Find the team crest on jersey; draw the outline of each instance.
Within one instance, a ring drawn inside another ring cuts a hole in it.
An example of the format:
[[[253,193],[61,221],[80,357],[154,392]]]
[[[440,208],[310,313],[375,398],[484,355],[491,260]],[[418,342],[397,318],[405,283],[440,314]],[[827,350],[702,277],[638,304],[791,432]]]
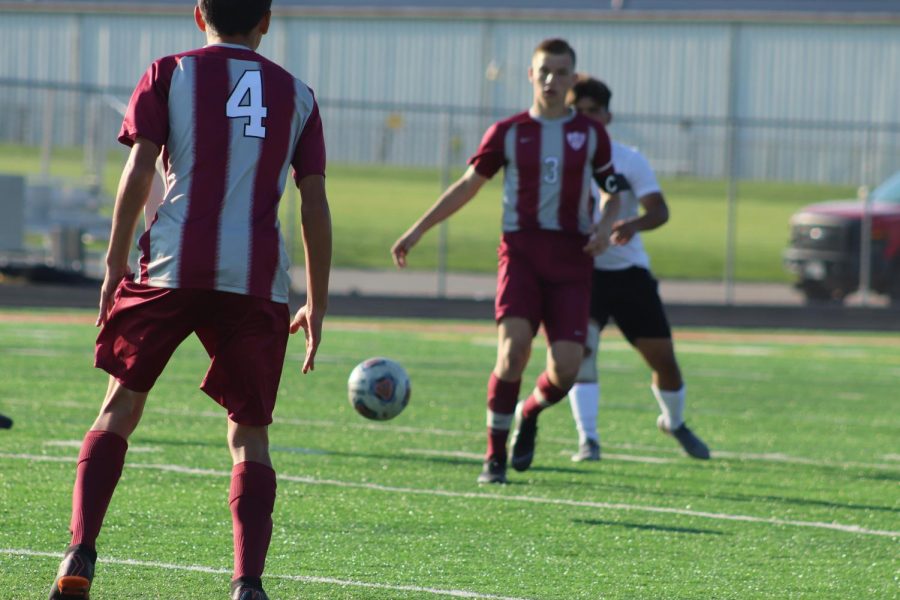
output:
[[[580,150],[584,145],[587,139],[586,133],[582,132],[574,131],[576,132],[570,132],[566,134],[566,139],[571,148],[576,151]]]

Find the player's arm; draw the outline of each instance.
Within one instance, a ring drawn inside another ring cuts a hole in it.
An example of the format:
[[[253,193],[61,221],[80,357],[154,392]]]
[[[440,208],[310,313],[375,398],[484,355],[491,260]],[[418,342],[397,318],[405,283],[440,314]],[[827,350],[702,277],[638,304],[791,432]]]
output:
[[[119,182],[113,214],[110,239],[106,257],[106,272],[101,289],[98,318],[95,324],[99,326],[106,322],[112,303],[112,299],[119,282],[128,272],[128,259],[138,221],[149,196],[156,169],[156,159],[160,152],[160,147],[146,138],[138,137],[133,145]]]
[[[303,328],[306,336],[306,354],[302,369],[303,374],[314,369],[314,359],[321,337],[322,326],[327,309],[329,281],[332,255],[332,234],[330,210],[325,189],[324,175],[308,175],[298,182],[301,198],[301,221],[305,255],[307,295],[306,304],[298,310],[290,326],[290,332],[295,333]]]
[[[623,174],[616,171],[612,158],[612,145],[606,130],[601,124],[595,123],[597,138],[597,147],[592,160],[592,176],[600,191],[600,202],[601,218],[593,227],[589,240],[584,248],[585,252],[593,256],[603,253],[611,244],[612,228],[618,217],[621,202],[618,193],[632,188]]]
[[[593,225],[591,235],[587,244],[584,249],[589,255],[596,256],[603,253],[609,246],[611,242],[613,232],[613,228],[619,213],[621,201],[618,193],[601,193],[601,197],[599,203],[601,213],[601,217],[599,221]]]
[[[617,220],[621,203],[618,191],[630,189],[629,181],[621,174],[614,171],[611,162],[594,172],[594,179],[600,191],[599,209],[602,213],[599,221],[593,225],[591,235],[587,244],[584,249],[586,253],[596,256],[603,253],[610,245],[613,231],[613,227]]]
[[[429,229],[448,218],[472,199],[488,179],[477,172],[474,167],[470,166],[460,179],[453,183],[425,213],[422,217],[407,230],[392,246],[391,251],[395,264],[402,268],[406,266],[406,257],[410,250]]]
[[[640,216],[630,219],[617,221],[613,226],[612,241],[616,244],[627,244],[637,232],[650,231],[659,227],[666,223],[669,218],[669,210],[663,194],[658,191],[643,195],[639,200],[644,212]]]
[[[643,210],[641,215],[614,223],[612,239],[613,243],[620,245],[628,243],[638,232],[656,229],[668,221],[669,213],[667,205],[653,170],[648,160],[637,151],[633,151],[629,159],[625,161],[624,167],[631,190],[637,198]]]

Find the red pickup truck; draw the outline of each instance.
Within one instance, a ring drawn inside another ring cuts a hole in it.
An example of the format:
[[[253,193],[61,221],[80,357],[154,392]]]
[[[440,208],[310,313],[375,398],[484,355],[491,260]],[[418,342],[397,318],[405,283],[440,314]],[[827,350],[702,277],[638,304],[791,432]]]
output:
[[[860,258],[864,203],[859,200],[835,200],[805,206],[790,218],[790,243],[783,256],[785,268],[796,276],[796,286],[810,302],[822,301],[841,302],[849,294],[857,290],[860,284]],[[892,304],[900,305],[900,171],[875,188],[870,197],[871,233],[871,262],[870,289],[888,296]]]

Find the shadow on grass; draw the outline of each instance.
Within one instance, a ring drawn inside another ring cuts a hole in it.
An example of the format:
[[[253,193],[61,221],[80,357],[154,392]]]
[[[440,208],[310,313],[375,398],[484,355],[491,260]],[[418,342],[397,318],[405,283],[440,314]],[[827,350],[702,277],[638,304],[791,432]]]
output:
[[[727,535],[720,531],[705,529],[653,525],[624,522],[611,521],[592,519],[574,519],[573,522],[584,525],[621,527],[631,529],[647,530],[656,531],[702,535]]]
[[[743,503],[775,502],[780,504],[841,509],[900,513],[900,509],[894,507],[783,496],[769,494],[696,492],[669,488],[661,489],[635,484],[627,484],[620,481],[623,476],[617,474],[615,482],[594,480],[593,477],[604,475],[603,469],[587,469],[580,467],[537,465],[519,473],[510,467],[508,471],[509,485],[527,484],[534,475],[544,474],[559,474],[586,475],[585,479],[577,481],[543,481],[542,486],[548,488],[570,488],[574,486],[589,486],[600,492],[605,490],[643,494],[648,496],[673,497],[729,501]],[[313,448],[286,447],[273,445],[271,449],[274,453],[370,460],[391,462],[420,463],[471,468],[476,477],[482,463],[480,459],[449,456],[342,451]],[[136,437],[134,443],[141,444],[181,447],[215,447],[227,452],[226,442],[213,442],[202,440],[182,440]],[[657,482],[662,478],[669,479],[676,478],[658,474],[648,475],[638,475],[631,473],[628,478]],[[683,468],[697,463],[685,462]]]

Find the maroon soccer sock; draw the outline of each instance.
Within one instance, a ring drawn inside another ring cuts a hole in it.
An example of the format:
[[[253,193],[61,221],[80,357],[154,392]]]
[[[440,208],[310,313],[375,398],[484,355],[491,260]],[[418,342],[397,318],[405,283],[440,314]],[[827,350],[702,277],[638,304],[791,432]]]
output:
[[[536,388],[526,400],[522,410],[522,414],[524,418],[531,418],[537,415],[543,410],[557,403],[567,396],[568,389],[561,389],[553,384],[545,371],[541,373],[536,382]]]
[[[116,433],[106,431],[92,430],[86,434],[80,450],[73,493],[70,529],[72,536],[71,545],[80,544],[93,550],[112,496],[121,474],[128,445],[127,441]]]
[[[487,460],[498,460],[505,463],[507,458],[506,445],[521,385],[521,379],[511,382],[500,380],[492,371],[488,384],[487,404],[488,408],[488,444],[486,456]]]
[[[234,547],[234,578],[251,577],[258,578],[262,576],[273,527],[271,515],[274,507],[276,492],[276,476],[274,470],[260,463],[246,461],[234,465],[229,496],[230,509],[232,514]]]

